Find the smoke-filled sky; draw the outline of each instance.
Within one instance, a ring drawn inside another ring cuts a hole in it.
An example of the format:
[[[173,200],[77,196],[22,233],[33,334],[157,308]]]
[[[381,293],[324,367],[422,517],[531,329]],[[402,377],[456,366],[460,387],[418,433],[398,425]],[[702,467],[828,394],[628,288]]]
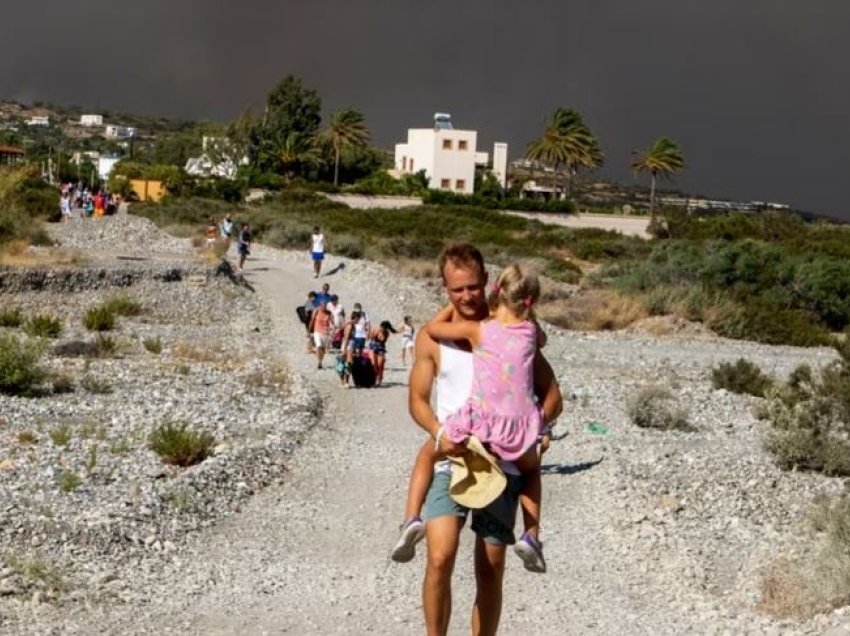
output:
[[[451,112],[456,127],[477,129],[485,151],[497,140],[508,141],[511,159],[522,155],[528,140],[540,134],[551,111],[559,105],[578,108],[599,138],[608,160],[602,174],[629,183],[633,178],[628,167],[631,153],[663,135],[680,142],[688,169],[672,183],[676,187],[711,196],[786,202],[799,208],[850,219],[849,186],[843,170],[850,168],[850,3],[845,0],[558,0],[427,0],[146,0],[140,3],[117,0],[9,0],[4,7],[0,40],[0,98],[49,101],[157,115],[226,121],[261,103],[269,89],[286,74],[293,73],[321,94],[326,111],[352,104],[365,113],[376,143],[387,148],[404,138],[407,127],[430,127],[433,111]]]

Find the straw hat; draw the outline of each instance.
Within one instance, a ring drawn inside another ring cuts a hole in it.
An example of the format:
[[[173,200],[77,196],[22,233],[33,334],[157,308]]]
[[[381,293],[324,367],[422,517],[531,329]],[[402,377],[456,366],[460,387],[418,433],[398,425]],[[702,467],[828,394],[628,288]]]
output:
[[[464,507],[476,509],[483,508],[489,505],[504,491],[506,484],[506,478],[499,465],[497,459],[486,450],[480,440],[474,436],[470,436],[467,440],[466,444],[468,452],[461,456],[447,458],[452,462],[452,474],[449,492],[453,500]]]

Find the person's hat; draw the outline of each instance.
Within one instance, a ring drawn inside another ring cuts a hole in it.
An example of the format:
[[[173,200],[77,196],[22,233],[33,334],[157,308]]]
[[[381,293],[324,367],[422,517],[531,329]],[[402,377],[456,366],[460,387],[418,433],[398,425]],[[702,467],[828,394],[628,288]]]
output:
[[[475,509],[484,508],[494,501],[504,491],[507,481],[495,457],[486,450],[480,440],[474,436],[470,436],[467,440],[466,444],[468,452],[461,456],[447,458],[452,462],[452,474],[449,491],[452,499],[459,504],[465,507]]]
[[[391,333],[397,333],[396,329],[393,326],[390,322],[385,320],[380,323],[380,326],[387,331]]]

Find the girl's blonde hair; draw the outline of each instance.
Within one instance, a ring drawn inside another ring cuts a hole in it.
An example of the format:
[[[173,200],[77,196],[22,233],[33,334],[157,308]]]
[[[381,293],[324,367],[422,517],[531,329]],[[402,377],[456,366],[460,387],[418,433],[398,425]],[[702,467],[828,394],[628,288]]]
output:
[[[491,310],[495,310],[498,305],[504,304],[518,317],[525,320],[535,319],[535,315],[533,307],[538,302],[540,295],[540,284],[537,274],[532,270],[524,268],[517,264],[512,264],[502,271],[492,289],[489,298],[489,303]]]

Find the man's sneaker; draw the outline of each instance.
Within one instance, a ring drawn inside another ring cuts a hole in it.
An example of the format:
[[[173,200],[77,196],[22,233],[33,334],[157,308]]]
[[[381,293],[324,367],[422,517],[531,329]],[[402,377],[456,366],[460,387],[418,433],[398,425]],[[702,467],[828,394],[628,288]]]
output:
[[[523,562],[525,569],[531,572],[542,573],[546,573],[546,564],[543,556],[542,547],[542,543],[536,540],[527,533],[523,533],[519,541],[515,544],[514,549],[515,553],[520,557]]]
[[[425,527],[421,519],[417,516],[412,518],[405,523],[401,527],[399,540],[392,549],[391,558],[394,562],[405,563],[411,561],[415,556],[415,545],[425,537]]]

